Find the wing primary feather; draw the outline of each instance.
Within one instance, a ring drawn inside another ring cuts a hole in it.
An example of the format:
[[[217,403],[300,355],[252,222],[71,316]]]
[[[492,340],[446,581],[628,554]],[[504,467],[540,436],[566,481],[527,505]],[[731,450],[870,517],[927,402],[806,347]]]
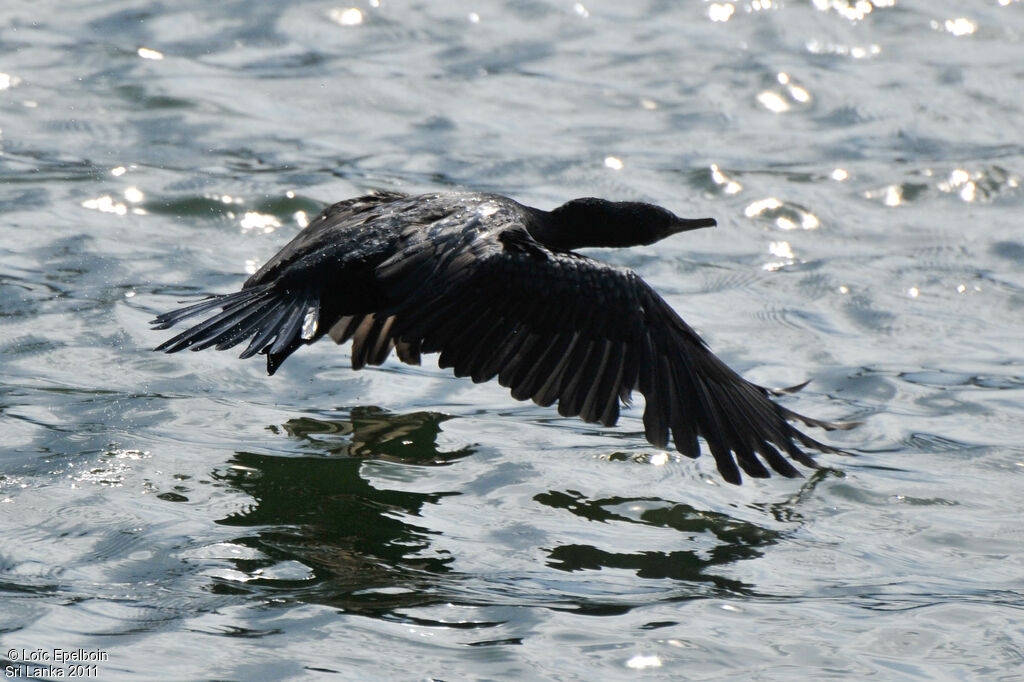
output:
[[[513,397],[522,400],[533,399],[539,406],[550,406],[558,396],[553,394],[549,397],[541,396],[542,388],[552,377],[566,353],[571,342],[571,334],[558,334],[551,336],[546,334],[538,337],[537,343],[533,345],[529,354],[523,356],[511,383]]]
[[[232,320],[237,313],[257,304],[269,295],[265,290],[250,296],[229,298],[225,297],[219,299],[218,304],[223,304],[225,300],[229,300],[221,312],[173,337],[155,348],[155,350],[173,353],[205,340],[210,329],[216,330],[220,324],[227,320]],[[189,316],[206,311],[198,310],[188,315]]]
[[[258,314],[248,318],[244,324],[240,324],[231,335],[227,335],[220,339],[215,347],[218,351],[227,349],[233,347],[242,341],[251,337],[261,329],[263,324],[268,317],[274,313],[274,308],[270,306],[265,306],[260,310]]]
[[[545,342],[546,338],[536,332],[528,332],[524,331],[517,335],[518,340],[513,348],[508,350],[508,358],[499,370],[498,379],[500,385],[510,388],[514,388],[520,385],[522,375],[529,372],[529,366],[523,362],[523,358],[533,351],[534,347]],[[516,399],[527,399],[528,395]]]
[[[571,363],[581,344],[581,336],[579,332],[574,332],[568,341],[565,350],[557,357],[557,361],[532,397],[538,405],[549,406],[560,397],[563,376],[567,368]]]
[[[499,371],[505,356],[514,340],[515,331],[519,325],[517,321],[529,316],[530,307],[534,303],[526,299],[518,299],[513,298],[511,302],[507,301],[500,308],[502,312],[485,330],[479,338],[465,363],[466,376],[470,376],[475,384],[492,379]]]
[[[780,408],[769,400],[764,394],[760,393],[761,388],[746,382],[737,389],[744,394],[746,401],[742,408],[741,416],[745,419],[753,435],[755,448],[762,452],[759,446],[773,443],[781,445],[792,440],[792,434],[799,433],[787,423]],[[774,458],[767,459],[773,452],[777,457],[778,453],[773,447],[771,452],[765,455],[769,465],[779,473],[789,477],[793,476],[778,467]],[[787,468],[792,469],[791,465],[786,464]]]
[[[465,376],[469,376],[475,384],[490,380],[497,374],[497,369],[493,373],[487,374],[482,370],[492,362],[493,357],[501,352],[505,347],[505,342],[513,332],[515,327],[514,323],[504,316],[493,322],[475,344],[474,348],[465,362]]]
[[[390,315],[379,324],[379,330],[376,338],[370,349],[368,357],[368,363],[375,366],[378,366],[384,363],[395,345],[395,341],[391,333],[395,317]]]
[[[583,402],[581,414],[586,421],[593,422],[601,421],[606,411],[610,396],[617,402],[617,386],[613,385],[619,374],[621,367],[621,342],[606,340],[602,359],[591,386]]]
[[[246,303],[244,308],[238,311],[215,326],[206,330],[204,339],[190,347],[196,351],[213,346],[220,350],[229,348],[253,334],[260,321],[266,318],[273,307],[273,302],[268,304],[265,298],[255,298]]]
[[[727,438],[727,426],[718,413],[702,375],[696,372],[689,362],[685,362],[697,404],[697,415],[696,420],[699,427],[699,433],[707,443],[719,471],[726,481],[738,485],[743,481],[737,464],[731,453]]]
[[[503,315],[481,331],[466,358],[462,363],[463,376],[468,376],[477,384],[492,378],[497,374],[502,363],[502,356],[495,363],[495,356],[500,356],[509,350],[509,343],[514,335],[517,326],[514,320]],[[488,372],[487,369],[492,366],[496,368]]]
[[[736,459],[732,454],[730,444],[731,440],[727,424],[720,414],[702,377],[697,377],[696,384],[698,394],[701,398],[702,408],[707,416],[706,428],[702,429],[702,434],[710,449],[719,470],[725,479],[738,485],[742,482]]]
[[[223,308],[230,305],[265,295],[273,285],[267,285],[252,287],[228,294],[210,296],[203,300],[188,306],[157,315],[150,323],[157,330],[167,329],[180,321],[200,314],[214,308],[219,307]]]
[[[398,340],[395,344],[395,348],[396,354],[400,361],[406,364],[417,365],[421,365],[421,358],[419,340],[410,341],[404,340]]]
[[[626,342],[619,342],[619,354],[617,368],[614,374],[609,373],[606,377],[613,377],[610,384],[602,388],[602,392],[605,397],[605,405],[600,417],[600,422],[605,426],[612,426],[617,423],[620,411],[619,407],[622,387],[625,380],[624,373],[627,366],[630,347]]]
[[[670,414],[670,427],[675,449],[691,459],[700,456],[700,451],[697,433],[697,424],[698,412],[694,404],[694,389],[685,373],[678,363],[672,366],[673,390],[671,394],[673,399]]]
[[[814,469],[820,469],[821,465],[803,451],[790,439],[785,439],[783,442],[778,444],[782,447],[791,458],[807,467]]]
[[[661,437],[665,444],[659,447],[667,449],[669,436],[672,426],[673,407],[677,404],[675,387],[669,358],[659,352],[656,356],[655,371],[655,392],[657,396],[656,406],[659,410],[659,417],[662,433]]]
[[[811,468],[821,468],[816,462],[793,442],[794,435],[797,439],[808,438],[785,422],[786,415],[784,409],[769,400],[761,388],[747,382],[736,375],[737,391],[743,394],[744,403],[738,413],[738,417],[745,420],[754,435],[756,449],[764,455],[770,466],[782,475],[789,477],[800,476],[799,472],[781,457],[772,444],[782,447],[794,460]],[[810,443],[803,443],[815,448],[813,438]]]
[[[249,345],[238,357],[244,359],[250,357],[258,352],[262,352],[272,340],[276,337],[280,323],[288,312],[287,308],[283,306],[277,306],[264,322],[261,329],[253,338]]]
[[[580,391],[581,386],[588,378],[587,373],[590,360],[598,351],[596,350],[597,342],[586,338],[577,348],[562,369],[558,390],[558,413],[564,417],[578,416],[581,400],[578,400],[578,394],[586,390]]]
[[[390,352],[393,347],[393,340],[389,334],[394,322],[394,316],[389,316],[381,320],[377,325],[377,334],[369,349],[367,358],[368,364],[379,366],[385,361]]]
[[[231,321],[238,312],[246,308],[247,303],[236,303],[210,318],[182,332],[158,346],[153,350],[173,353],[192,346],[206,339],[208,330],[214,329],[225,320]]]
[[[747,409],[752,408],[756,411],[755,407],[747,403],[733,384],[719,385],[717,390],[709,390],[709,397],[715,407],[716,417],[724,431],[724,437],[736,460],[745,473],[756,478],[766,478],[771,475],[754,453],[753,443],[757,436],[757,430],[748,416]]]
[[[559,402],[560,415],[562,408],[571,413],[562,416],[578,416],[582,399],[578,395],[581,391],[585,395],[587,388],[587,382],[593,379],[592,373],[587,372],[588,365],[592,364],[592,358],[600,353],[599,348],[601,341],[592,337],[586,337],[581,335],[581,339],[566,362],[561,368],[560,375],[555,385]]]
[[[328,333],[331,339],[338,345],[342,344],[349,340],[361,324],[364,316],[360,315],[348,315],[340,318],[331,326]]]
[[[765,460],[777,473],[788,478],[795,478],[803,476],[786,458],[782,456],[772,444],[766,441],[763,441],[758,444],[758,451]]]
[[[641,385],[641,392],[645,395],[646,404],[643,416],[646,439],[655,446],[663,449],[667,447],[669,430],[666,413],[666,399],[664,383],[661,379],[660,355],[654,348],[648,333],[644,339],[646,348],[641,361],[640,373]]]
[[[481,351],[482,340],[497,326],[490,308],[479,311],[476,315],[470,317],[465,325],[453,332],[452,336],[445,344],[439,359],[439,366],[443,368],[453,368],[455,377],[464,377],[470,374],[468,367],[469,362]],[[500,308],[500,301],[493,306]]]
[[[799,421],[807,425],[821,428],[828,431],[837,430],[848,430],[860,425],[859,421],[838,422],[821,420],[815,419],[793,411],[781,406],[778,406],[785,418],[790,420]]]
[[[309,305],[308,297],[300,297],[290,302],[288,316],[282,324],[277,338],[268,351],[268,354],[278,354],[291,344],[300,332],[303,318]]]
[[[247,328],[253,317],[260,318],[267,310],[260,308],[255,310],[247,306],[229,315],[217,316],[223,318],[217,324],[206,329],[202,338],[191,345],[189,350],[198,351],[213,346],[221,344],[224,339],[234,336],[238,330]]]
[[[794,437],[806,446],[828,452],[832,449],[803,434],[785,421],[788,411],[772,402],[761,392],[760,388],[746,381],[742,388],[750,400],[742,413],[753,425],[755,432],[759,427],[764,435],[758,445],[768,445],[767,441],[781,446],[799,462],[813,468],[821,468],[810,455],[803,452],[792,442]],[[780,454],[772,447],[770,452],[764,453],[769,464],[779,473],[788,477],[800,476],[799,472],[783,459],[781,467],[777,465]],[[793,450],[800,453],[799,457],[792,455]]]
[[[225,295],[211,295],[206,297],[201,301],[188,306],[160,314],[149,322],[155,330],[163,330],[171,327],[180,321],[217,307],[229,304],[224,302],[225,298],[248,292],[243,291]]]
[[[369,350],[377,336],[379,327],[379,323],[377,315],[373,314],[364,317],[352,335],[351,363],[354,370],[362,369],[366,364]]]
[[[625,351],[622,378],[619,385],[619,398],[626,406],[631,404],[633,390],[639,388],[639,367],[642,343],[641,346],[634,342],[629,342]]]
[[[579,415],[585,422],[597,422],[596,417],[593,413],[593,405],[589,412],[584,409],[587,403],[587,398],[598,386],[601,374],[607,362],[612,343],[606,339],[591,342],[587,357],[579,367],[566,388],[560,402],[565,401],[569,402],[567,411],[571,412],[572,416]]]
[[[498,377],[503,386],[509,385],[501,382],[500,375],[511,359],[517,352],[522,344],[528,339],[529,335],[521,324],[514,324],[506,337],[498,346],[493,354],[483,363],[478,372],[474,372],[473,377],[474,382],[479,377],[484,377],[488,380]]]

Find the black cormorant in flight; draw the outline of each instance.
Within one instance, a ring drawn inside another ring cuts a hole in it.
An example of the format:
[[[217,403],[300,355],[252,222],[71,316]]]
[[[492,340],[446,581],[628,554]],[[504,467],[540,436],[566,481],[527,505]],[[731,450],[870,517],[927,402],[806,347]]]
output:
[[[352,368],[383,364],[393,348],[401,361],[418,365],[422,353],[440,353],[439,365],[478,383],[496,378],[515,398],[549,406],[557,401],[559,414],[613,426],[635,388],[646,397],[643,420],[647,441],[662,449],[671,438],[677,450],[693,459],[700,454],[699,436],[706,442],[724,479],[740,484],[740,469],[752,477],[769,477],[765,463],[787,478],[801,475],[780,451],[809,468],[818,466],[799,446],[840,453],[793,428],[788,419],[828,429],[849,427],[805,417],[771,401],[772,391],[743,379],[715,356],[691,327],[636,272],[573,253],[575,248],[647,245],[679,232],[716,225],[713,219],[683,219],[656,205],[588,198],[572,200],[550,212],[528,207],[500,195],[460,192],[413,196],[392,192],[379,192],[330,205],[235,292],[216,296],[157,317],[152,323],[161,330],[187,318],[207,313],[208,319],[159,345],[159,351],[226,349],[249,340],[241,358],[264,353],[270,375],[299,347],[329,335],[338,345],[352,339]]]

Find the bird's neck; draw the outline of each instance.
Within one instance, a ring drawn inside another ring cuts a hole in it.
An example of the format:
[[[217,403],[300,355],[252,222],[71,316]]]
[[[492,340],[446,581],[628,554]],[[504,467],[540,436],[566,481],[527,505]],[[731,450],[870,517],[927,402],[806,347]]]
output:
[[[622,241],[623,232],[607,221],[599,219],[581,220],[558,211],[546,211],[536,210],[528,230],[533,238],[552,250],[568,251],[591,247],[616,247],[632,245]]]

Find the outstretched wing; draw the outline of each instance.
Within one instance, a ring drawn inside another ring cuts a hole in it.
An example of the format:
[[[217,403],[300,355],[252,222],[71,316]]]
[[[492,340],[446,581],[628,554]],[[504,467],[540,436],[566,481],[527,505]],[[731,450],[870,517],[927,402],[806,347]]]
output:
[[[825,428],[844,427],[803,417],[771,401],[769,391],[741,378],[711,352],[697,334],[635,272],[570,253],[553,252],[538,244],[521,226],[470,237],[452,234],[449,245],[426,233],[410,234],[402,250],[376,268],[377,279],[394,305],[370,318],[346,322],[353,329],[331,330],[337,342],[363,330],[362,348],[377,348],[377,354],[362,352],[361,361],[381,361],[394,342],[403,360],[418,362],[419,353],[440,352],[439,364],[478,383],[496,378],[518,400],[532,399],[543,407],[558,402],[558,413],[608,425],[617,422],[620,401],[627,403],[634,388],[645,396],[644,426],[647,439],[657,447],[667,447],[670,437],[678,451],[692,458],[700,455],[699,437],[705,440],[725,480],[740,484],[740,469],[754,477],[770,476],[764,463],[787,478],[800,473],[780,452],[809,467],[818,466],[798,445],[836,452],[790,426],[789,418]]]
[[[634,272],[571,253],[552,251],[535,241],[521,223],[522,215],[493,216],[485,224],[476,217],[440,215],[393,231],[386,227],[358,229],[380,202],[402,200],[398,195],[364,197],[330,207],[237,291],[158,316],[153,323],[162,330],[195,315],[209,318],[165,342],[157,350],[228,348],[249,340],[242,357],[265,353],[270,374],[296,349],[328,333],[338,344],[352,339],[352,367],[383,363],[393,348],[403,362],[418,363],[422,353],[440,352],[439,364],[479,383],[496,378],[517,400],[531,399],[544,406],[557,402],[560,414],[613,425],[635,388],[645,396],[644,426],[647,439],[658,447],[674,446],[688,457],[700,456],[699,438],[705,440],[725,480],[739,484],[742,470],[752,477],[769,477],[768,467],[787,477],[800,475],[789,459],[814,468],[816,464],[799,446],[840,453],[793,428],[789,419],[828,429],[850,427],[806,418],[772,402],[769,390],[744,380],[713,355],[696,333]],[[493,229],[500,217],[505,227]]]
[[[375,192],[329,205],[286,245],[245,282],[241,291],[213,296],[195,304],[159,315],[152,322],[155,329],[166,329],[188,318],[204,315],[209,318],[162,343],[154,350],[174,353],[186,348],[196,351],[211,347],[222,350],[250,341],[240,357],[246,358],[258,353],[266,355],[268,373],[272,375],[292,352],[319,339],[340,314],[373,309],[372,266],[384,258],[377,254],[384,229],[375,229],[366,223],[380,220],[379,209],[383,205],[408,199],[407,195],[391,192]]]

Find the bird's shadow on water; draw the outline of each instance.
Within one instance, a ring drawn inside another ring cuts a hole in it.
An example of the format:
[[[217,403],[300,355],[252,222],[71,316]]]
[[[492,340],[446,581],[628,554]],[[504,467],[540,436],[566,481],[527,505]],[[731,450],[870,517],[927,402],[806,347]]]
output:
[[[229,559],[244,580],[216,578],[210,589],[222,595],[249,595],[271,603],[316,603],[367,616],[392,620],[423,622],[409,615],[407,610],[437,604],[538,606],[598,614],[620,613],[650,600],[636,601],[621,596],[577,593],[530,595],[537,590],[536,576],[557,583],[559,573],[586,574],[607,569],[630,573],[641,579],[661,581],[655,600],[686,600],[714,595],[757,596],[755,587],[714,572],[735,562],[756,557],[786,534],[742,520],[655,497],[588,499],[575,490],[552,490],[534,495],[533,502],[587,521],[615,525],[632,524],[675,532],[674,548],[621,552],[577,542],[544,547],[548,560],[531,575],[531,587],[513,588],[504,579],[490,591],[480,585],[480,577],[453,570],[454,555],[433,546],[440,532],[417,522],[426,507],[462,493],[455,491],[419,492],[378,487],[387,477],[368,477],[364,466],[370,461],[396,463],[409,470],[400,477],[419,483],[414,467],[446,466],[474,453],[473,446],[443,452],[437,442],[442,423],[453,417],[428,411],[394,415],[375,407],[359,407],[340,419],[297,418],[269,429],[289,439],[290,456],[237,452],[227,466],[212,474],[220,482],[245,493],[253,502],[217,522],[226,526],[251,529],[232,541],[253,550],[248,557]],[[491,623],[467,622],[464,627],[486,626]]]

